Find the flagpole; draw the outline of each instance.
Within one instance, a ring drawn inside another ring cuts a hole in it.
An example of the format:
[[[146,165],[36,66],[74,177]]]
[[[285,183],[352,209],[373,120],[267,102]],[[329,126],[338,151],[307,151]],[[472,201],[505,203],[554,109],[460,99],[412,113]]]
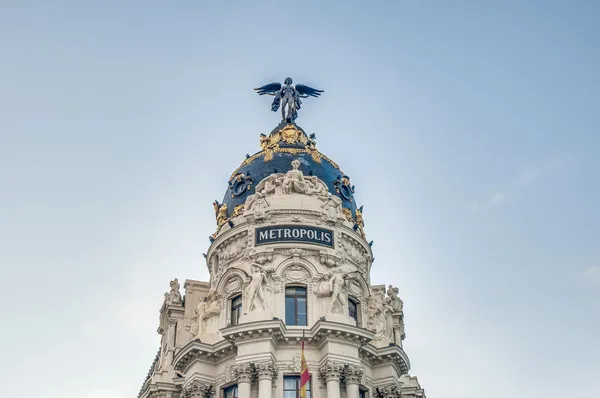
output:
[[[301,349],[301,364],[300,387],[300,398],[307,398],[307,389],[310,385],[310,375],[307,364],[305,358],[304,351],[305,333],[304,329],[302,334]]]

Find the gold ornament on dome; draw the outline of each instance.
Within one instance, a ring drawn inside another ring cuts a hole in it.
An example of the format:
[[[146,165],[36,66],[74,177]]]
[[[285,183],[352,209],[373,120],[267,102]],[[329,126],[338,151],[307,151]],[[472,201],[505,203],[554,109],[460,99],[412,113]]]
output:
[[[357,224],[361,234],[362,234],[364,238],[365,234],[364,229],[364,221],[362,213],[362,205],[361,208],[357,208],[355,212],[356,216],[356,224]]]
[[[237,205],[234,209],[229,219],[232,219],[242,214],[244,210],[244,204],[240,204],[242,205]]]
[[[343,208],[342,211],[344,215],[349,222],[354,223],[354,218],[353,218],[351,210],[347,208]]]

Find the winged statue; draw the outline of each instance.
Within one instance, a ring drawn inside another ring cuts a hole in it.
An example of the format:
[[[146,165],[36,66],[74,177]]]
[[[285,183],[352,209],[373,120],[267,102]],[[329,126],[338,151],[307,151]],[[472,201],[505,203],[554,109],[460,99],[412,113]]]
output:
[[[272,83],[253,89],[260,95],[271,95],[275,97],[271,106],[272,111],[275,112],[281,107],[282,119],[288,122],[292,122],[296,119],[298,115],[297,111],[301,108],[302,103],[301,98],[318,97],[325,91],[315,89],[305,85],[299,84],[292,86],[293,82],[291,78],[287,77],[284,82],[284,86],[280,83]]]

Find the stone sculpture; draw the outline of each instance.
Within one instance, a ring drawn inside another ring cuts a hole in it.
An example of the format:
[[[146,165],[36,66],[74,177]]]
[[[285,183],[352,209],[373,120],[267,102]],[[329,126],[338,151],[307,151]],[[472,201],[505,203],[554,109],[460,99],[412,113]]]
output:
[[[329,313],[343,313],[343,309],[346,304],[347,306],[347,300],[343,291],[345,284],[345,278],[346,274],[338,267],[334,268],[330,274],[330,281],[332,296],[332,300],[329,307]]]
[[[329,206],[335,207],[332,211],[337,212],[336,207],[341,206],[341,200],[336,196],[330,197],[327,185],[317,177],[313,176],[305,176],[303,172],[299,170],[300,164],[300,160],[296,159],[291,162],[292,168],[286,174],[278,173],[273,173],[259,182],[256,186],[256,193],[247,198],[245,204],[245,211],[249,211],[254,208],[255,216],[258,211],[259,204],[265,209],[269,204],[266,198],[273,195],[288,194],[302,194],[317,197],[322,200],[332,202]]]
[[[398,297],[399,289],[396,287],[391,286],[393,285],[389,285],[389,287],[387,291],[388,298],[386,299],[391,307],[392,307],[393,312],[399,312],[403,311],[403,304],[402,300]]]
[[[177,278],[176,278],[172,281],[170,281],[170,287],[171,289],[169,293],[165,293],[165,301],[166,301],[168,305],[182,305],[182,297],[179,290],[180,290],[180,285]]]
[[[256,310],[266,310],[265,290],[271,291],[267,276],[267,271],[264,270],[261,264],[254,262],[251,267],[251,273],[250,275],[251,279],[246,291],[245,300],[247,304],[246,313]]]
[[[282,185],[284,195],[285,194],[298,193],[303,194],[307,193],[307,184],[304,178],[302,171],[299,171],[300,161],[296,159],[291,162],[292,169],[287,172],[283,178]]]
[[[382,340],[386,333],[386,316],[384,307],[385,303],[384,293],[383,290],[377,289],[372,292],[372,293],[368,301],[368,305],[367,309],[369,317],[367,328],[375,333],[374,340]]]
[[[221,310],[220,305],[219,298],[216,292],[211,291],[206,298],[201,299],[195,310],[196,318],[196,322],[192,326],[191,331],[193,335],[197,338],[205,332],[206,320],[215,315],[220,314]]]

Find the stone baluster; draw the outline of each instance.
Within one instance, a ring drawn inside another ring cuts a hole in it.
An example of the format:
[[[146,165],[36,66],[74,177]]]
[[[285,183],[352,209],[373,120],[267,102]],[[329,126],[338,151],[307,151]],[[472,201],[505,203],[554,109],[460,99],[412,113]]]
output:
[[[358,366],[348,365],[345,370],[345,374],[347,394],[347,398],[359,398],[359,387],[362,382],[363,377],[364,373],[364,368]]]
[[[328,361],[319,369],[319,374],[321,379],[326,383],[327,389],[327,398],[340,398],[340,380],[342,375],[344,371],[344,364]]]
[[[259,385],[259,398],[271,398],[272,394],[272,385],[273,379],[277,378],[277,369],[273,360],[267,360],[254,364],[258,375]]]

